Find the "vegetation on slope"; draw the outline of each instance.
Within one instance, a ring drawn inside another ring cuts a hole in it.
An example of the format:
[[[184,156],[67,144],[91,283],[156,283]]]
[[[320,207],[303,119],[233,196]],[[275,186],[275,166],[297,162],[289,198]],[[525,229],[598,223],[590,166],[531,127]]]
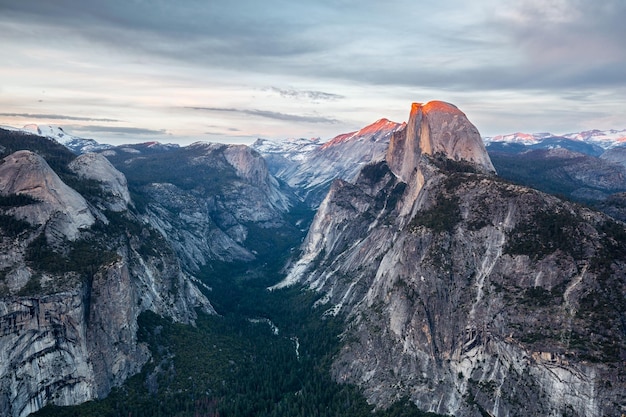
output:
[[[335,383],[331,378],[329,370],[332,357],[339,347],[339,335],[343,324],[341,319],[323,317],[312,307],[317,295],[296,289],[268,292],[264,287],[276,279],[277,275],[268,275],[275,266],[239,266],[223,264],[205,272],[205,280],[213,288],[210,295],[220,316],[200,315],[195,327],[173,323],[152,313],[144,313],[140,318],[140,340],[148,344],[153,356],[152,361],[140,373],[112,392],[108,398],[74,407],[49,406],[38,412],[36,416],[222,416],[376,416],[436,416],[419,411],[413,404],[402,402],[384,411],[374,411],[354,386]],[[249,275],[254,268],[265,268],[263,277],[250,279]],[[270,323],[278,327],[276,333]]]

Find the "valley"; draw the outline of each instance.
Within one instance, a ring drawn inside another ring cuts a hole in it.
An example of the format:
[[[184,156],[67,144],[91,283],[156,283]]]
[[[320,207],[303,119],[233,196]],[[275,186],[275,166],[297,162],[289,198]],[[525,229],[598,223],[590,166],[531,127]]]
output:
[[[604,416],[626,411],[626,281],[626,231],[620,209],[620,196],[626,189],[618,146],[605,158],[598,144],[569,148],[550,138],[513,149],[495,141],[485,143],[462,111],[447,102],[414,103],[406,124],[382,119],[358,131],[340,135],[323,144],[304,140],[281,143],[259,140],[252,146],[197,143],[184,147],[151,143],[105,147],[69,138],[63,147],[57,138],[0,130],[1,169],[1,329],[0,411],[9,416],[381,416]]]

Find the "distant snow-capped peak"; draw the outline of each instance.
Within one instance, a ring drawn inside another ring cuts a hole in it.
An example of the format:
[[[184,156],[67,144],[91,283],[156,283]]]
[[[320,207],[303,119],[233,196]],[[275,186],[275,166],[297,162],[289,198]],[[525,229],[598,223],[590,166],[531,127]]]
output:
[[[484,143],[499,142],[518,143],[532,145],[541,142],[543,139],[555,136],[550,133],[545,132],[539,133],[528,134],[528,133],[517,132],[511,134],[499,135],[492,137],[483,137]]]
[[[605,149],[609,149],[617,146],[626,145],[626,129],[622,130],[617,130],[613,129],[604,131],[595,129],[576,133],[571,133],[560,135],[554,134],[547,132],[529,134],[520,132],[511,134],[499,135],[491,137],[482,137],[486,144],[498,142],[513,143],[528,145],[534,145],[542,142],[547,139],[556,138],[567,139],[597,145]]]
[[[622,130],[618,130],[612,129],[603,131],[595,129],[595,130],[584,131],[582,132],[563,135],[565,137],[573,140],[577,140],[594,143],[605,148],[610,148],[622,145],[626,145],[626,129]]]
[[[48,125],[29,124],[21,128],[17,128],[6,126],[0,126],[2,128],[7,130],[16,131],[48,138],[53,140],[65,146],[75,153],[79,154],[104,150],[113,148],[113,145],[101,144],[94,140],[78,137],[67,133],[61,127]]]
[[[322,144],[320,138],[314,138],[310,139],[302,138],[297,139],[293,138],[282,140],[272,140],[259,138],[253,143],[251,147],[263,155],[279,154],[287,159],[294,161],[303,161],[306,157],[306,155],[319,148]]]

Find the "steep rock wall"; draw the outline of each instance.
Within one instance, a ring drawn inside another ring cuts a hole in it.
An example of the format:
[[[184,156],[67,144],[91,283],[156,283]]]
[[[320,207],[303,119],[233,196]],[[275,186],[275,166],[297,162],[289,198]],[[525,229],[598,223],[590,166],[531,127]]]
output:
[[[28,151],[21,151],[6,157],[0,167],[3,173],[0,194],[5,199],[0,211],[3,218],[0,229],[0,414],[13,417],[26,416],[47,404],[70,405],[105,396],[111,389],[139,371],[149,357],[147,347],[137,342],[137,318],[142,311],[150,310],[178,321],[192,323],[198,308],[210,314],[214,312],[209,302],[182,270],[175,253],[155,230],[143,225],[129,212],[107,213],[108,218],[62,181],[40,156]],[[85,176],[104,184],[110,178],[89,173]],[[115,182],[121,187],[124,182],[119,176]],[[32,199],[19,198],[19,194],[28,194]],[[127,195],[129,190],[121,190],[121,195]],[[119,202],[118,196],[109,196]]]
[[[335,183],[318,212],[303,247],[303,254],[293,265],[285,281],[275,288],[301,282],[324,295],[319,303],[329,314],[345,316],[344,346],[333,364],[333,376],[339,381],[353,382],[364,388],[368,400],[382,408],[406,396],[424,410],[461,416],[560,415],[594,416],[617,415],[626,409],[624,362],[626,358],[626,339],[623,329],[626,287],[626,247],[624,226],[602,215],[533,190],[503,182],[494,177],[485,152],[473,139],[462,137],[459,144],[433,132],[445,130],[428,126],[428,134],[411,135],[411,121],[405,135],[393,135],[386,162],[365,167],[354,184]],[[458,122],[459,112],[444,110],[427,116],[445,127]],[[418,118],[420,106],[413,106],[412,121]],[[426,135],[430,138],[423,149],[421,142]]]

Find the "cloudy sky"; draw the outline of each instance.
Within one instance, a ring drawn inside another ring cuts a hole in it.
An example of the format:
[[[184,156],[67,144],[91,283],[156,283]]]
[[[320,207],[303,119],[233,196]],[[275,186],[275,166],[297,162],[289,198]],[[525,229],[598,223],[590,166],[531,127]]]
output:
[[[71,133],[109,143],[152,141],[187,143],[198,140],[247,143],[256,138],[320,137],[324,139],[365,126],[383,117],[400,122],[407,118],[411,103],[437,99],[452,102],[463,110],[484,136],[520,131],[565,133],[591,129],[626,129],[626,0],[441,0],[433,1],[325,0],[298,2],[291,0],[104,0],[0,0],[0,124],[18,127],[31,123],[59,125]]]

